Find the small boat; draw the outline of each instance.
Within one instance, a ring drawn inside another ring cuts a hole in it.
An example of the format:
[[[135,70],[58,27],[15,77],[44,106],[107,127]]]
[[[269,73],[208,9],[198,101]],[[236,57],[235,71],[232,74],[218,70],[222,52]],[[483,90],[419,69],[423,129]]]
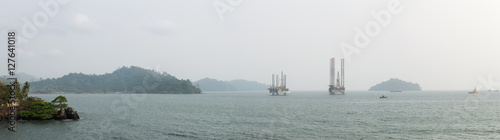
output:
[[[478,91],[476,87],[475,87],[473,91],[467,93],[472,94],[478,93]]]
[[[499,92],[499,90],[497,89],[495,90],[489,89],[488,92]]]
[[[383,96],[379,97],[380,98],[387,98],[387,96],[381,95]]]
[[[402,92],[402,90],[400,88],[399,90],[391,91],[389,92]]]

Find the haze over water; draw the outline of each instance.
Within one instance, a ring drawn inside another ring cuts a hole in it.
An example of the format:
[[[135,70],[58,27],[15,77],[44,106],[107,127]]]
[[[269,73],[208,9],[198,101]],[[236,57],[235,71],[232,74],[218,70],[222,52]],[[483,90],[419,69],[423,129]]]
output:
[[[173,95],[147,94],[143,95],[127,94],[65,94],[71,106],[77,110],[81,117],[80,121],[44,121],[18,122],[17,132],[0,131],[2,139],[128,139],[285,139],[496,139],[500,138],[500,109],[500,93],[467,94],[466,91],[429,91],[393,93],[385,92],[350,91],[343,95],[330,95],[326,92],[320,91],[297,91],[287,96],[271,96],[266,91],[261,92],[217,92],[193,95]],[[52,99],[58,95],[35,95],[47,99]],[[378,98],[382,94],[390,97],[386,99]],[[1,125],[6,128],[6,124]]]
[[[125,66],[137,66],[169,74],[179,79],[188,79],[193,82],[207,77],[225,81],[242,79],[271,85],[271,75],[283,71],[287,76],[287,87],[293,92],[287,96],[271,96],[267,91],[257,92],[208,92],[188,95],[174,94],[65,94],[69,105],[77,111],[82,119],[78,121],[17,121],[16,133],[7,132],[8,123],[0,123],[0,139],[123,139],[127,140],[144,139],[500,139],[500,93],[484,91],[490,89],[500,89],[500,7],[500,1],[496,0],[343,0],[209,0],[205,1],[183,0],[133,1],[113,0],[40,0],[28,1],[10,0],[0,5],[0,38],[6,39],[6,31],[17,31],[18,37],[16,51],[16,73],[23,72],[34,76],[38,79],[58,78],[71,73],[103,75]],[[328,95],[329,61],[332,57],[336,58],[338,71],[342,57],[346,59],[345,68],[346,95]],[[394,78],[419,84],[424,91],[395,93],[366,91],[370,86]],[[142,76],[136,81],[130,80],[137,88],[150,87]],[[57,94],[29,94],[51,101]],[[5,59],[0,61],[0,75],[8,74]],[[477,94],[467,94],[475,87],[481,91]],[[0,58],[7,58],[8,53],[0,53]],[[380,95],[387,95],[387,99],[380,99]],[[4,52],[8,48],[4,42]]]
[[[103,74],[111,72],[122,66],[136,66],[157,69],[183,79],[194,81],[208,77],[220,80],[242,79],[270,84],[270,75],[282,70],[289,75],[288,85],[293,90],[324,90],[328,82],[329,58],[346,58],[346,80],[348,90],[365,90],[378,83],[392,78],[396,78],[420,84],[424,90],[470,90],[481,82],[477,78],[493,75],[493,81],[500,81],[500,71],[498,55],[500,43],[499,13],[500,1],[492,0],[477,1],[473,0],[373,0],[355,1],[321,0],[313,2],[301,0],[224,0],[190,1],[167,0],[159,1],[133,1],[109,0],[105,2],[94,0],[60,0],[54,5],[55,0],[38,0],[34,1],[9,1],[0,7],[5,12],[0,12],[0,38],[6,38],[5,32],[16,29],[24,40],[19,42],[18,55],[19,71],[43,78],[57,78],[70,73]],[[7,53],[0,53],[0,57],[6,57]],[[57,6],[59,10],[47,10]],[[6,65],[7,61],[0,61],[1,65]],[[52,7],[45,9],[44,3]],[[7,73],[5,67],[0,72]]]

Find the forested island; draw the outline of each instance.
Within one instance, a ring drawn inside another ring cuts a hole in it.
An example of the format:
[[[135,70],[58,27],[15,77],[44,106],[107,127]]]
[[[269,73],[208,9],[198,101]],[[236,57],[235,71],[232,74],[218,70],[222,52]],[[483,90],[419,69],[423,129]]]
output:
[[[24,83],[21,89],[21,84],[16,80],[13,87],[9,86],[2,82],[0,82],[0,120],[6,121],[9,120],[9,117],[12,112],[11,107],[14,107],[15,120],[49,120],[53,119],[58,120],[62,120],[71,119],[76,120],[80,119],[78,113],[66,104],[67,100],[65,96],[59,96],[50,102],[48,102],[38,97],[27,96],[30,90],[30,84],[27,82]],[[15,96],[14,95],[12,99],[9,93],[13,92]]]
[[[369,91],[395,91],[399,90],[406,91],[421,91],[421,88],[419,84],[418,83],[414,83],[408,82],[395,78],[391,78],[390,80],[382,82],[370,88]]]
[[[164,72],[163,73],[152,70],[142,68],[135,66],[126,67],[124,66],[111,73],[107,73],[102,75],[75,73],[71,73],[60,78],[44,79],[37,81],[31,83],[32,91],[35,93],[57,93],[61,92],[70,93],[160,93],[164,94],[175,93],[201,93],[200,89],[192,85],[191,80],[180,80],[173,76]]]
[[[267,85],[253,81],[241,80],[222,81],[218,80],[209,78],[205,78],[192,83],[198,86],[201,90],[206,91],[260,91],[265,90],[269,87]]]

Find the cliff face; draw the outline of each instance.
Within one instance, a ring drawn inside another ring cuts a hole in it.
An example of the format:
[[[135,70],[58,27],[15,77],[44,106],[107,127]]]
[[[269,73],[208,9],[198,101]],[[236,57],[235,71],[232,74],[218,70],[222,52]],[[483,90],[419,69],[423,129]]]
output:
[[[369,90],[370,91],[395,91],[400,89],[404,91],[421,91],[421,88],[419,84],[418,83],[414,83],[408,82],[395,78],[391,78],[390,80],[382,82],[376,85],[372,86]]]

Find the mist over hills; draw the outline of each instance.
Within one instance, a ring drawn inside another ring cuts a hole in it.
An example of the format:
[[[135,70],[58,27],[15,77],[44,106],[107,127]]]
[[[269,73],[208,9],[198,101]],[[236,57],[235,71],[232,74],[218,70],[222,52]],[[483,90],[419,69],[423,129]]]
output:
[[[28,81],[31,85],[31,91],[37,93],[55,93],[59,92],[78,93],[110,93],[114,92],[135,93],[199,93],[202,91],[263,91],[267,89],[268,85],[258,82],[239,79],[229,81],[225,81],[208,78],[205,78],[191,83],[191,80],[180,80],[173,76],[166,73],[161,73],[135,66],[128,67],[122,67],[111,73],[107,73],[102,75],[77,73],[70,73],[59,78],[49,78],[43,79],[24,73],[17,73],[16,76],[21,83]],[[1,76],[0,81],[7,82],[9,81],[5,78],[9,76]],[[194,87],[199,85],[199,88]]]
[[[223,81],[209,78],[205,78],[194,82],[193,83],[193,84],[198,86],[202,91],[263,91],[267,89],[269,85],[267,85],[253,81],[241,80],[242,79],[227,81]]]
[[[22,83],[27,82],[25,81],[30,82],[38,81],[40,80],[39,78],[32,75],[21,72],[20,73],[16,73],[14,77],[16,77],[19,82]],[[2,75],[4,76],[0,77],[0,81],[4,82],[4,83],[8,82],[7,77],[10,77],[6,75]]]

